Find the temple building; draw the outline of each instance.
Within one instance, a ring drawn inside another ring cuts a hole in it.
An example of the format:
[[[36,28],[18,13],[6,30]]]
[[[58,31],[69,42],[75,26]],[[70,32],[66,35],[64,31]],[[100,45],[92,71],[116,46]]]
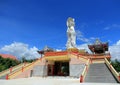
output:
[[[53,50],[52,48],[46,47],[42,50],[38,51],[39,54],[43,55],[42,60],[43,61],[38,64],[39,65],[34,66],[33,71],[32,77],[33,76],[67,76],[76,77],[80,77],[81,74],[85,66],[89,59],[90,59],[91,63],[96,62],[96,61],[103,62],[104,60],[104,58],[110,59],[110,55],[108,54],[102,54],[106,52],[104,51],[108,51],[108,43],[103,43],[99,41],[101,40],[96,39],[95,43],[91,45],[88,45],[89,49],[94,53],[92,54],[90,54],[85,51],[86,50],[81,49],[77,49],[76,46],[76,34],[74,29],[75,23],[73,18],[68,18],[67,23],[67,28],[68,26],[67,33],[68,38],[66,46],[66,50],[57,52],[58,51]]]
[[[92,60],[91,61],[91,63],[98,62],[98,61],[100,62],[104,61],[104,58],[110,59],[110,55],[108,54],[102,54],[100,53],[105,53],[105,51],[108,51],[108,44],[105,44],[96,40],[94,44],[92,45],[88,45],[89,49],[93,52],[95,52],[95,54],[92,54],[86,53],[86,51],[82,49],[81,50],[76,48],[70,48],[66,50],[57,52],[58,51],[52,51],[54,50],[48,51],[44,51],[43,54],[44,52],[43,56],[44,55],[42,62],[35,66],[33,70],[33,76],[67,76],[76,77],[80,77],[81,74],[86,64],[88,59]],[[41,51],[38,51],[38,53],[41,53]],[[95,49],[94,51],[90,49]],[[100,46],[102,47],[99,47]]]
[[[95,43],[91,45],[88,45],[89,49],[93,52],[92,53],[98,54],[105,53],[105,51],[108,51],[108,42],[104,43],[103,43],[98,39],[96,39]]]
[[[67,21],[67,35],[68,39],[66,45],[66,50],[58,51],[55,50],[47,46],[41,50],[37,51],[42,56],[35,61],[25,66],[22,66],[22,70],[21,68],[14,73],[14,72],[8,75],[7,75],[6,79],[20,78],[33,77],[40,77],[59,76],[68,76],[74,78],[78,78],[80,79],[80,83],[84,82],[88,82],[107,83],[113,83],[120,82],[120,74],[117,72],[115,70],[112,66],[109,60],[111,59],[111,56],[108,49],[109,48],[108,43],[109,42],[102,43],[98,38],[93,44],[89,45],[88,46],[88,47],[92,53],[91,54],[87,52],[83,49],[78,49],[76,46],[76,37],[75,28],[74,30],[75,23],[73,18],[69,17]]]
[[[68,49],[64,51],[56,52],[58,51],[44,52],[44,58],[41,63],[38,64],[40,65],[36,65],[33,70],[33,76],[68,76],[79,77],[85,65],[86,61],[86,59],[82,58],[84,59],[80,59],[79,56],[80,56],[79,54],[85,55],[86,54],[85,50],[79,50],[75,48],[70,48],[72,49]],[[38,51],[39,53],[42,51]],[[39,71],[37,71],[38,69],[39,67]],[[36,73],[37,72],[39,73]]]

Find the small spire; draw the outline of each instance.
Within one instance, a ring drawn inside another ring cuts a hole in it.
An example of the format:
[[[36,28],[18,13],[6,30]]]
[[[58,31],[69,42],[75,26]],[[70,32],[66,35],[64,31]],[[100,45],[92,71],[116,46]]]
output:
[[[97,45],[101,44],[101,41],[97,38],[94,44]]]

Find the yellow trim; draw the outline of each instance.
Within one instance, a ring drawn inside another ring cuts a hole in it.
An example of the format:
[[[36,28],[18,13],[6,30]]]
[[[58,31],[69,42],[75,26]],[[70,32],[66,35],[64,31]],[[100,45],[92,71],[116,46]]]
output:
[[[47,57],[49,56],[45,57],[46,60],[56,61],[69,60],[70,60],[69,56],[67,55],[64,55],[60,56],[51,56]]]

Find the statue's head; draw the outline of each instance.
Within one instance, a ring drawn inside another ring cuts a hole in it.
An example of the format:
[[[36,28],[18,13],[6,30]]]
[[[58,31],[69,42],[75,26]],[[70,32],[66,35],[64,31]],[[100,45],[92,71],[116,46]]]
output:
[[[67,25],[68,27],[75,26],[74,18],[69,17],[67,20]]]
[[[69,21],[70,21],[74,22],[74,18],[70,17],[66,20]]]

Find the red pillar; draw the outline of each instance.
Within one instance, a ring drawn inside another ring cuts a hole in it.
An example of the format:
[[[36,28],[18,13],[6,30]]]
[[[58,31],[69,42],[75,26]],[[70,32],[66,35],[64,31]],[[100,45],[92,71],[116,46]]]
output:
[[[84,82],[83,81],[83,76],[81,74],[80,79],[80,83]]]
[[[9,77],[8,73],[6,76],[6,80],[10,79],[9,78],[8,75]]]
[[[119,83],[120,81],[120,72],[118,77],[119,79]]]

